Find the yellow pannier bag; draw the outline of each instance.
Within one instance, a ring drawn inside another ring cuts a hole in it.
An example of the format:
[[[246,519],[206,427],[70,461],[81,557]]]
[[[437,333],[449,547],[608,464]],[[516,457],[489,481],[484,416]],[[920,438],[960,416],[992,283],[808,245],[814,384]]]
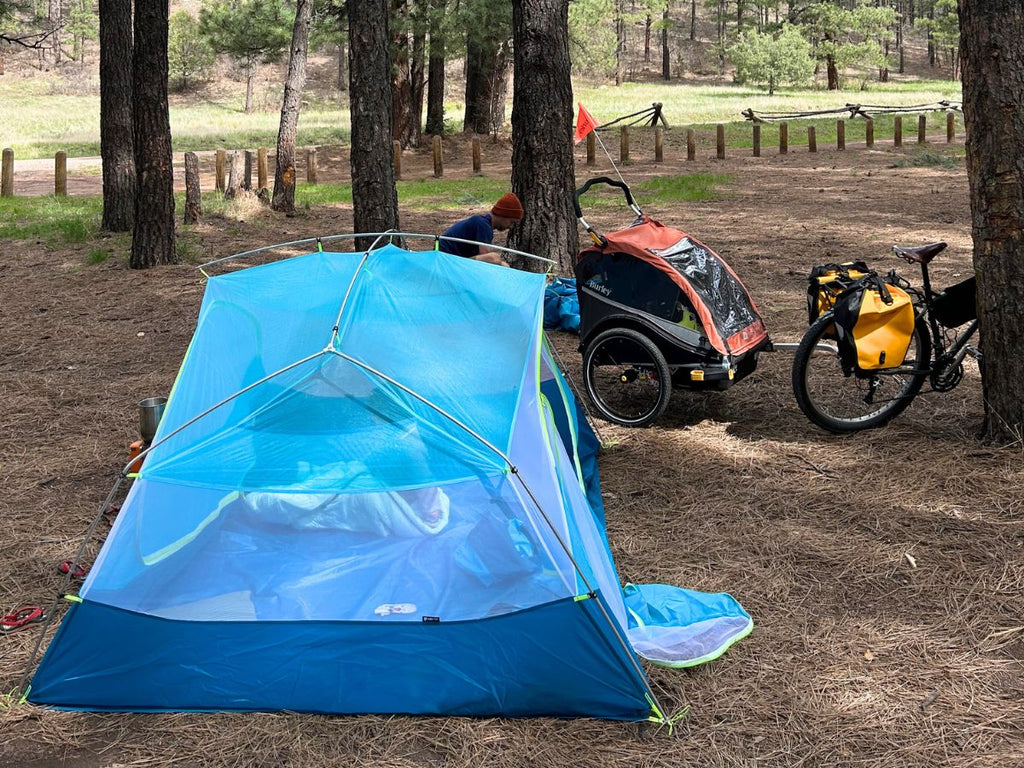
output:
[[[853,262],[833,263],[813,267],[808,278],[808,291],[807,300],[809,324],[813,323],[820,315],[832,309],[838,296],[862,279],[874,273],[869,268],[862,260]]]
[[[903,363],[912,339],[915,323],[915,311],[910,295],[900,287],[886,283],[876,276],[872,276],[846,291],[836,299],[834,313],[836,335],[841,359],[845,369],[867,371],[899,367]]]

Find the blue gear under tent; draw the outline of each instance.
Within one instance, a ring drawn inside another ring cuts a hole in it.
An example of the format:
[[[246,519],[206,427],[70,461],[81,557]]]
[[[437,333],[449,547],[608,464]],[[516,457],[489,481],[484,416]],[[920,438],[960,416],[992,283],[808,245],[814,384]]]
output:
[[[587,716],[626,720],[663,719],[629,636],[653,616],[633,587],[628,610],[606,539],[596,468],[596,443],[545,344],[542,329],[545,277],[430,251],[411,252],[389,245],[367,253],[317,252],[209,278],[194,333],[157,434],[112,530],[33,678],[27,700],[59,708],[118,711],[276,711],[527,716]],[[685,618],[701,628],[693,658],[710,659],[751,630],[750,618],[734,602]]]

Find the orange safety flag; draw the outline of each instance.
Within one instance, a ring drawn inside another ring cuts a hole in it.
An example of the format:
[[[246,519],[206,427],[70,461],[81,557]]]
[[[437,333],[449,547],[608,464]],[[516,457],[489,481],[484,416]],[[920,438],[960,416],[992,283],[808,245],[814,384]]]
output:
[[[589,133],[597,127],[597,122],[583,106],[582,103],[578,103],[578,114],[576,124],[574,139],[574,145],[578,145]]]

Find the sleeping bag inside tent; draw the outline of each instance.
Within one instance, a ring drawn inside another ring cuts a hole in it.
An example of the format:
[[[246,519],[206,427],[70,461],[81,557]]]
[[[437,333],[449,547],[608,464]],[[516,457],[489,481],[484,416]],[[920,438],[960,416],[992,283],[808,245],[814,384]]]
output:
[[[433,252],[414,253],[388,246],[366,254],[320,252],[209,278],[197,325],[154,441],[106,541],[31,682],[29,702],[61,708],[120,711],[276,711],[528,716],[586,716],[630,720],[662,717],[629,639],[630,617],[607,543],[596,475],[595,443],[543,341],[544,277]],[[750,628],[714,641],[723,648]]]

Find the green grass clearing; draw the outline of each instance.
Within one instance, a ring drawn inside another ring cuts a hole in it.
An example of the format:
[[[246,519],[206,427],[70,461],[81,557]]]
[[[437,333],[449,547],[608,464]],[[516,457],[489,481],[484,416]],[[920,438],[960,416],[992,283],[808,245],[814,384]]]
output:
[[[101,196],[75,197],[46,197],[0,198],[0,240],[36,239],[49,245],[83,243],[98,236],[102,212]],[[398,182],[399,205],[403,208],[418,211],[484,211],[508,188],[505,182],[485,177],[458,180],[433,179]],[[641,205],[708,200],[715,195],[717,188],[732,181],[730,176],[718,174],[691,174],[650,179],[635,185],[633,191]],[[220,192],[211,191],[203,195],[204,216],[270,221],[269,208],[249,197],[241,201],[226,201]],[[300,185],[295,192],[297,205],[306,208],[352,202],[351,185]],[[625,206],[621,192],[611,188],[595,188],[584,200],[584,208]],[[201,260],[203,255],[202,245],[186,230],[179,229],[178,248],[180,258],[186,262]],[[84,260],[89,264],[105,263],[119,248],[98,246],[90,250]],[[179,224],[185,196],[179,193],[176,197],[176,217]]]
[[[630,83],[617,87],[576,83],[574,95],[601,124],[661,101],[668,123],[678,129],[697,126],[704,130],[720,122],[730,124],[727,134],[730,146],[747,146],[735,129],[750,133],[740,113],[748,107],[762,111],[799,111],[842,107],[846,102],[897,105],[929,103],[942,99],[960,100],[960,83],[938,79],[872,85],[869,91],[854,89],[830,92],[818,89],[780,89],[772,98],[759,89],[734,85],[694,85],[683,83]],[[14,149],[16,158],[47,158],[63,148],[70,157],[99,155],[99,96],[94,84],[82,87],[83,93],[74,93],[62,80],[39,77],[25,80],[0,80],[0,145]],[[247,116],[242,110],[242,83],[231,83],[234,89],[212,101],[198,102],[192,97],[172,96],[170,112],[174,152],[221,148],[236,149],[275,145],[279,119],[279,86],[268,87],[256,100],[264,108]],[[300,118],[298,141],[300,146],[346,144],[349,139],[349,115],[347,99],[341,95],[328,99],[308,99]],[[456,130],[461,126],[464,104],[458,99],[446,103],[446,125]],[[856,121],[847,122],[848,141],[858,140]],[[916,116],[905,118],[905,137],[916,130]],[[819,144],[834,139],[825,133],[827,121],[820,121]],[[880,138],[885,129],[876,120],[876,137]]]
[[[0,198],[0,239],[34,239],[50,244],[59,242],[70,243],[81,243],[94,237],[99,229],[102,212],[102,200],[99,196],[83,197],[63,197],[48,196],[44,197]]]

